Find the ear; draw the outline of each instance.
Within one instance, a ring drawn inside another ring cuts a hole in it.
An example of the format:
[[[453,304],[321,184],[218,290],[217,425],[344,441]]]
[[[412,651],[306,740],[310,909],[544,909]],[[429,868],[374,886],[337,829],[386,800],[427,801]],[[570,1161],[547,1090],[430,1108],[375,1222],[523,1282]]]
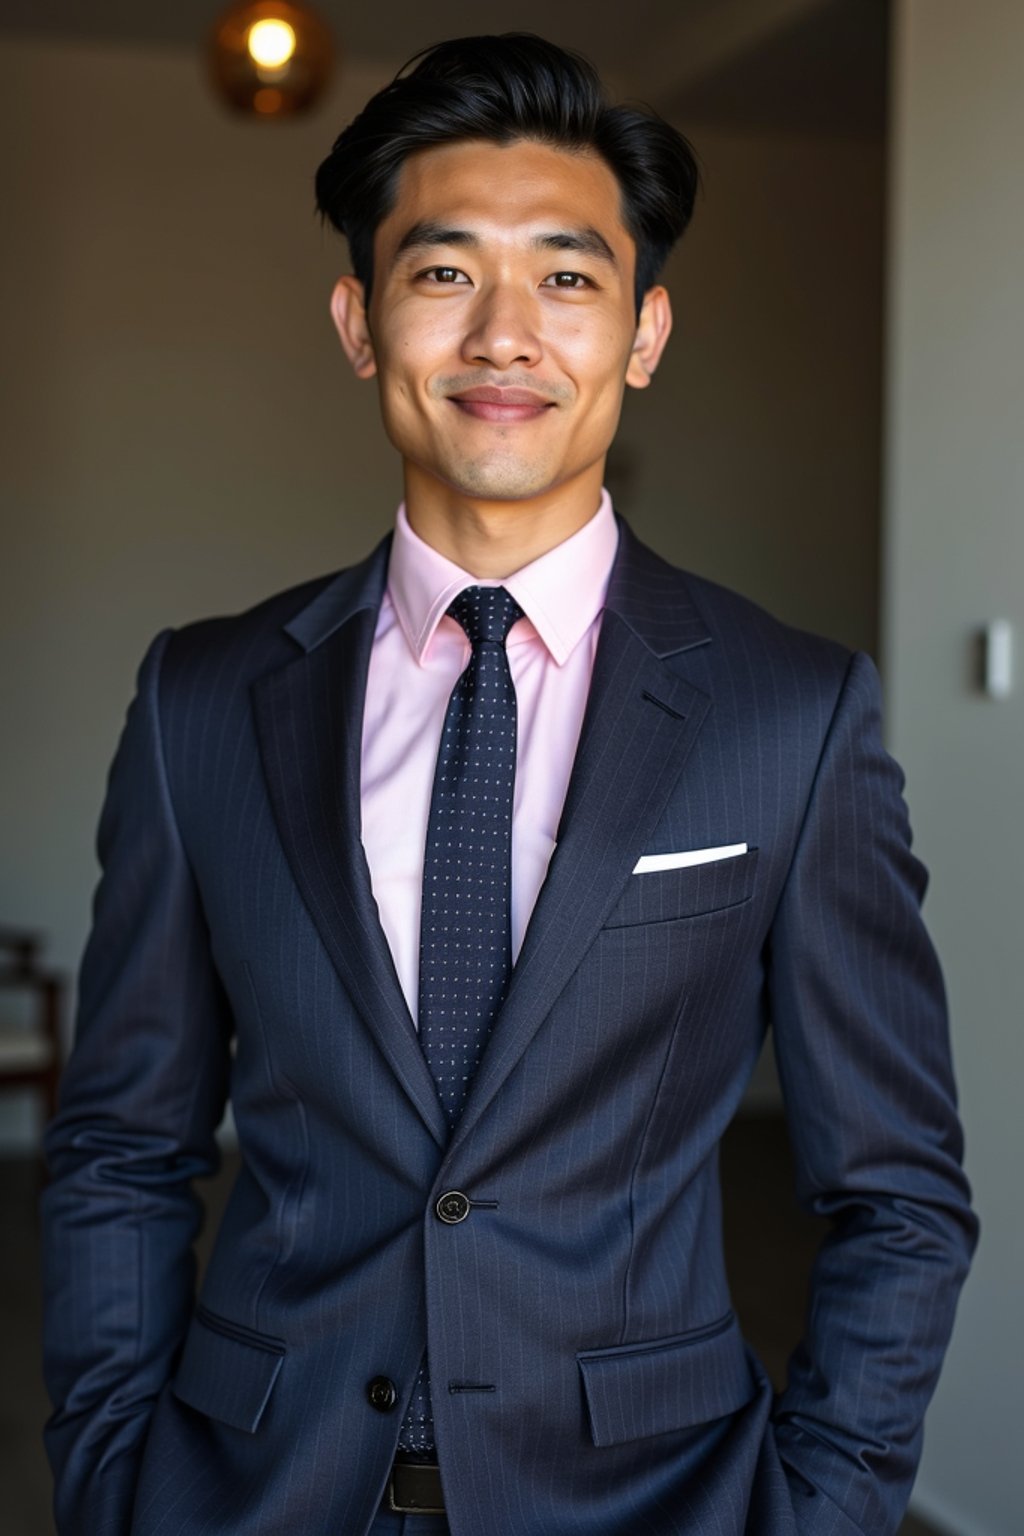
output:
[[[635,388],[647,388],[658,364],[672,329],[672,314],[669,296],[665,288],[659,285],[648,290],[644,296],[636,333],[626,372],[626,383]]]
[[[331,315],[345,353],[358,378],[369,379],[376,375],[377,367],[367,317],[363,283],[353,276],[346,275],[339,279],[333,290],[330,303]]]

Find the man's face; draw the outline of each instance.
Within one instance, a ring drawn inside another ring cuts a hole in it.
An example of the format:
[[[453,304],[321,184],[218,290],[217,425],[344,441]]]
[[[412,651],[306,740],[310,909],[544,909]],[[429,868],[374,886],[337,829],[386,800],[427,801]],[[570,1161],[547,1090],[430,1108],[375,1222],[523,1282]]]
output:
[[[445,489],[477,501],[525,500],[591,478],[599,485],[604,460],[619,419],[624,383],[645,385],[656,358],[639,345],[634,296],[635,244],[622,223],[620,191],[612,171],[597,155],[571,153],[527,140],[502,146],[474,139],[428,149],[409,157],[400,171],[395,207],[376,232],[366,352],[352,358],[364,378],[377,372],[385,430],[405,461],[407,492]]]

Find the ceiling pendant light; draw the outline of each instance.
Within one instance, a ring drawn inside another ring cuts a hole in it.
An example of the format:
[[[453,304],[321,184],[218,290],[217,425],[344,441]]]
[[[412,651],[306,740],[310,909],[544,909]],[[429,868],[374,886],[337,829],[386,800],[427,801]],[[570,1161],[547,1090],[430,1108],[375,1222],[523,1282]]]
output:
[[[231,6],[218,20],[211,35],[210,60],[214,83],[221,97],[236,110],[267,118],[288,116],[308,109],[321,94],[331,72],[334,44],[327,24],[307,5],[290,0],[246,0]]]

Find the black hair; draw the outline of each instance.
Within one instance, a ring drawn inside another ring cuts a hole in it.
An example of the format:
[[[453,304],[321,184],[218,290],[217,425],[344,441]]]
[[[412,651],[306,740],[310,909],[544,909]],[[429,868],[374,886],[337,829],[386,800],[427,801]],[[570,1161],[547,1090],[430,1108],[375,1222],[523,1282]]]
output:
[[[315,175],[316,202],[321,215],[347,238],[354,270],[369,296],[373,280],[373,234],[393,206],[398,173],[407,156],[430,146],[465,139],[482,139],[505,145],[524,138],[572,151],[590,150],[601,156],[615,175],[621,192],[623,223],[636,244],[636,311],[691,217],[700,176],[694,151],[684,136],[650,109],[609,103],[594,67],[584,58],[530,33],[510,33],[447,40],[413,57],[341,133]]]

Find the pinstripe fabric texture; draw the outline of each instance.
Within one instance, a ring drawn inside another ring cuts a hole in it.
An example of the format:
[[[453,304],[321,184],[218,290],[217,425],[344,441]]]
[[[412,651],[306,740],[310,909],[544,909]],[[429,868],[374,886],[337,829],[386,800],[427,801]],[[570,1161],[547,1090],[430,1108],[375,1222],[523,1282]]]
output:
[[[359,838],[359,746],[365,675],[386,568],[386,542],[363,565],[242,614],[160,636],[149,651],[112,773],[99,836],[104,871],[83,971],[77,1042],[47,1146],[53,1178],[45,1196],[46,1374],[56,1408],[47,1430],[60,1536],[361,1536],[373,1528],[417,1364],[428,1347],[437,1445],[453,1536],[881,1536],[897,1529],[920,1451],[920,1430],[977,1232],[964,1178],[940,972],[918,913],[926,876],[911,850],[900,772],[880,747],[878,682],[869,659],[786,628],[740,598],[668,567],[623,529],[557,849],[465,1106],[451,1137],[381,931]],[[778,1399],[733,1318],[723,1262],[716,1150],[771,1026],[805,1206],[831,1223],[814,1271],[806,1334]],[[216,1163],[213,1132],[229,1089],[244,1156],[196,1307],[189,1246],[198,1215],[189,1183]],[[631,874],[639,856],[745,842],[749,853],[716,865]],[[452,1189],[474,1202],[458,1225],[438,1221],[434,1203]],[[393,1408],[375,1407],[367,1385],[381,1376],[395,1385]]]

